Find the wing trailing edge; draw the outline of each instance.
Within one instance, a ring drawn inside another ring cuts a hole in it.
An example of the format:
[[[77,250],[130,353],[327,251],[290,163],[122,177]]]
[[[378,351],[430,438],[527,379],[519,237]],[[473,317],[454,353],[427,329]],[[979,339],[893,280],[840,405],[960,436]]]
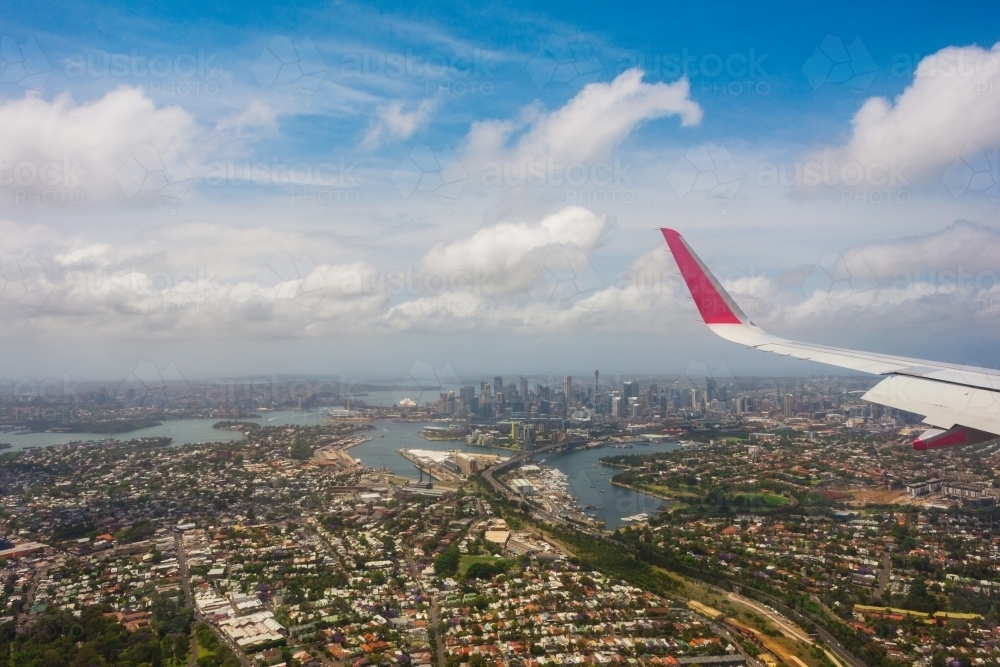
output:
[[[754,324],[743,312],[677,231],[663,227],[662,232],[704,323],[718,336],[754,349],[887,377],[863,396],[864,400],[922,415],[926,424],[933,427],[913,441],[914,449],[922,450],[983,442],[1000,436],[1000,373],[995,370],[797,342],[771,335]]]

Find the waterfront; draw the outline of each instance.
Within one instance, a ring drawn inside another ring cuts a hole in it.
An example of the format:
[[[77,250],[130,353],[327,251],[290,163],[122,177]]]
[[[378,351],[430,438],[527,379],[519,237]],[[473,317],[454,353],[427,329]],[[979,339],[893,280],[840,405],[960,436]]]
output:
[[[412,477],[416,476],[416,468],[396,451],[400,449],[412,449],[441,451],[458,449],[464,452],[480,454],[493,454],[508,457],[515,453],[508,449],[491,447],[466,446],[463,441],[444,441],[428,440],[417,435],[426,423],[380,421],[375,423],[376,430],[367,432],[373,439],[350,449],[351,455],[361,460],[364,466],[376,468],[385,468],[398,475]]]
[[[12,444],[10,451],[22,450],[28,447],[45,447],[77,441],[97,441],[109,439],[126,440],[148,437],[169,437],[174,439],[173,445],[179,445],[212,442],[230,442],[241,438],[243,434],[237,431],[219,430],[213,428],[214,424],[229,418],[219,418],[164,420],[160,425],[117,434],[107,434],[68,432],[49,432],[18,434],[0,433],[0,441]],[[266,426],[291,424],[306,425],[315,425],[323,422],[326,416],[326,411],[317,411],[282,410],[276,411],[260,412],[260,417],[246,420]]]
[[[587,512],[604,520],[604,528],[610,530],[629,523],[621,518],[643,513],[652,515],[668,502],[644,493],[611,485],[611,479],[620,469],[599,464],[601,458],[623,453],[636,454],[647,454],[671,451],[677,448],[676,442],[634,446],[631,450],[601,448],[539,456],[538,460],[545,459],[544,465],[558,469],[567,476],[570,494],[577,498],[581,509],[591,505],[597,509]]]
[[[624,452],[618,449],[600,448],[561,454],[546,455],[547,465],[558,469],[568,476],[569,490],[579,501],[580,507],[593,506],[598,510],[589,512],[604,520],[606,528],[613,529],[623,524],[620,518],[640,513],[654,514],[666,502],[645,494],[613,486],[610,481],[617,469],[596,464],[600,458]],[[400,476],[416,477],[416,468],[398,453],[398,449],[452,450],[456,449],[479,454],[496,454],[507,458],[517,452],[506,448],[467,446],[461,441],[434,441],[420,437],[419,433],[426,423],[381,421],[375,423],[376,430],[365,433],[372,439],[349,449],[349,453],[367,467],[384,468]],[[211,428],[222,418],[165,420],[161,425],[110,436],[102,434],[62,433],[0,434],[0,441],[11,442],[13,452],[28,447],[44,447],[76,441],[95,441],[112,437],[123,440],[146,437],[172,437],[174,446],[207,442],[230,442],[243,437],[240,432]],[[258,419],[249,420],[264,426],[297,425],[314,425],[323,423],[327,410],[282,410],[261,412]],[[650,453],[674,449],[674,442],[635,447],[630,453]]]

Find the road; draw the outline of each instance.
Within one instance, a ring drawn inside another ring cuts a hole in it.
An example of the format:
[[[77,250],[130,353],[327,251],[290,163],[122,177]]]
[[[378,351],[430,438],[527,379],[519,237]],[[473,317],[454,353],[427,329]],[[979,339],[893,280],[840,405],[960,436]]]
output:
[[[512,491],[503,483],[495,478],[495,474],[501,474],[531,459],[533,455],[550,451],[560,450],[564,448],[565,444],[559,444],[536,450],[532,453],[520,453],[512,457],[506,462],[498,466],[487,468],[483,473],[482,477],[490,485],[493,490],[511,502],[518,503],[526,499],[522,496]],[[559,516],[532,505],[530,513],[533,518],[581,531],[587,533],[591,532],[582,529],[577,525]]]
[[[483,479],[498,493],[510,501],[519,502],[524,499],[494,478],[495,474],[505,472],[531,458],[532,454],[522,453],[512,457],[505,463],[499,466],[488,468],[483,472]],[[815,623],[818,636],[833,650],[839,660],[852,667],[866,667],[866,665],[843,646],[833,635]],[[532,515],[554,523],[560,524],[581,532],[588,533],[577,526],[532,506]],[[775,622],[780,628],[784,625],[790,628],[794,626],[799,635],[805,633],[782,615],[778,614],[782,621],[782,625]],[[612,540],[617,544],[633,552],[632,546],[616,540]],[[812,640],[805,634],[807,642],[811,644]],[[533,453],[539,453],[544,450],[537,450]],[[550,447],[545,450],[550,450],[557,447]],[[720,594],[726,592],[719,590]],[[886,572],[886,580],[889,578]],[[774,614],[778,612],[768,612]]]
[[[48,566],[46,565],[36,570],[34,575],[27,587],[22,604],[20,613],[18,614],[17,623],[18,628],[23,627],[27,620],[37,591],[39,581],[43,579],[47,572]]]
[[[175,533],[175,546],[179,572],[186,601],[195,611],[194,617],[196,622],[204,622],[222,644],[226,645],[237,657],[244,667],[253,667],[252,663],[240,647],[233,642],[229,637],[222,633],[197,610],[193,603],[193,596],[190,585],[190,578],[188,572],[186,553],[183,544],[182,533]],[[197,646],[195,633],[192,627],[191,638],[191,651],[189,657],[188,666],[193,667],[197,661]]]
[[[445,667],[445,658],[444,647],[440,631],[440,621],[438,612],[436,596],[427,593],[422,584],[419,584],[422,593],[430,599],[430,621],[435,639],[435,645],[437,649],[437,667]],[[412,579],[420,583],[419,572],[415,559],[411,550],[407,547],[404,551],[410,570]]]
[[[811,645],[813,641],[806,632],[777,612],[756,602],[735,593],[729,593],[725,596],[731,601],[750,608],[762,615],[776,626],[786,636],[805,643]]]
[[[190,584],[187,567],[186,553],[183,547],[183,533],[175,532],[174,536],[175,552],[178,563],[178,571],[185,599],[185,605],[193,610],[195,609]],[[194,667],[197,660],[197,644],[193,626],[191,627],[189,642],[190,640],[188,667]]]
[[[829,632],[819,624],[814,622],[813,624],[817,634],[823,641],[829,647],[839,660],[851,667],[867,667],[867,665],[848,650]],[[780,601],[775,600],[765,593],[758,592],[759,595],[772,600],[772,603],[780,604]]]
[[[887,549],[884,553],[883,566],[879,573],[878,584],[875,590],[875,596],[881,596],[888,584],[889,580],[891,561],[889,552]]]

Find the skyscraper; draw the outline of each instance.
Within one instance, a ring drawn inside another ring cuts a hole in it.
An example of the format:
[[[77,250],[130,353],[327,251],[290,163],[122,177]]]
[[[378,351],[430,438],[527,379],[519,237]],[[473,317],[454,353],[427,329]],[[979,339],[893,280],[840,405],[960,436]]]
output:
[[[495,396],[503,392],[503,381],[501,376],[495,376],[493,383],[493,389]]]
[[[597,413],[602,413],[601,407],[599,385],[599,369],[594,371],[595,382],[593,400],[594,408]]]
[[[475,390],[474,386],[463,386],[460,390],[460,399],[463,405],[467,409],[471,409],[475,402]]]
[[[566,399],[567,404],[572,403],[572,380],[571,376],[566,375],[563,379],[563,389]]]
[[[623,382],[622,393],[623,397],[627,400],[629,398],[638,396],[638,387],[635,381],[630,380]]]
[[[526,378],[520,376],[519,381],[519,394],[521,398],[526,400],[528,395],[528,382]]]

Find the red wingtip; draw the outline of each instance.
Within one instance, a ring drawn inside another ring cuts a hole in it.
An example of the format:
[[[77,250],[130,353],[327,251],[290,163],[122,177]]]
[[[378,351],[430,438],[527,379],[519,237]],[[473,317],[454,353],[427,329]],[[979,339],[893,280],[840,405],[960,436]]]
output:
[[[918,451],[980,443],[995,438],[994,434],[957,425],[947,430],[931,429],[926,431],[912,441],[912,448]]]
[[[745,317],[739,309],[693,252],[677,231],[667,228],[660,228],[702,317],[706,324],[744,324]]]

